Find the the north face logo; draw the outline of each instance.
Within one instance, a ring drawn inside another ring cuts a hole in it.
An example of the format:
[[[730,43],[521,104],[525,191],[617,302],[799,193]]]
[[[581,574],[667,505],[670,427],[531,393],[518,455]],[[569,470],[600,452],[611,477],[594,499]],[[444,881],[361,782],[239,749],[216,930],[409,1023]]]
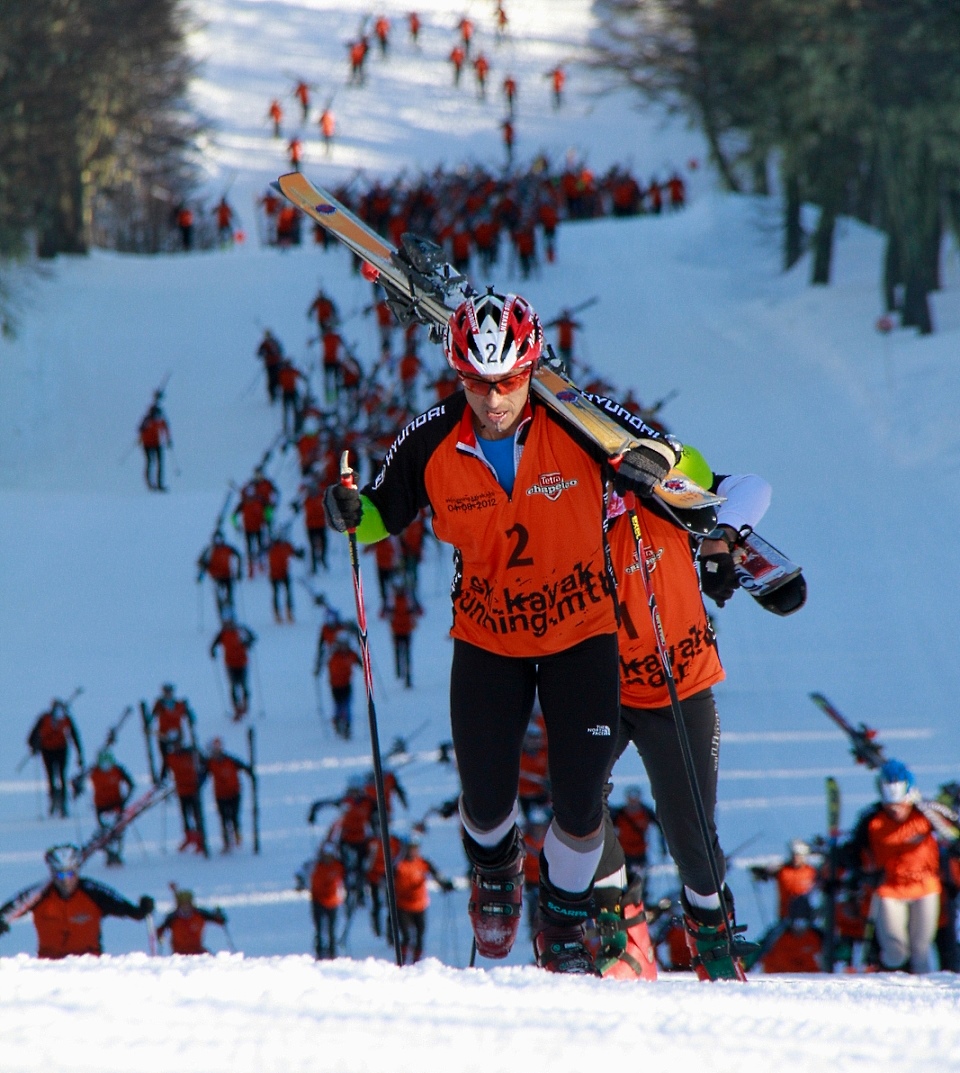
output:
[[[576,479],[565,481],[559,472],[540,474],[537,482],[527,489],[526,495],[542,494],[552,501],[556,501],[565,489],[575,487],[578,483]]]

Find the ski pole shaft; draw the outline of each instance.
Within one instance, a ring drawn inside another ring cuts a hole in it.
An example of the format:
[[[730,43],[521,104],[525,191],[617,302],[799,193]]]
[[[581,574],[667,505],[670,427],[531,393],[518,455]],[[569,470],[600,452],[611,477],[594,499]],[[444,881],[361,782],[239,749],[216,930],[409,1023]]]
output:
[[[17,765],[15,770],[18,775],[22,771],[30,760],[35,754],[33,750],[28,750],[28,751]]]
[[[732,924],[723,888],[709,824],[695,768],[688,734],[684,723],[670,657],[651,579],[647,564],[635,495],[629,491],[624,497],[636,548],[639,571],[651,618],[658,653],[663,669],[682,758],[713,883],[718,896],[726,928],[726,941],[730,957],[735,962]]]
[[[355,529],[349,529],[348,533],[350,557],[353,576],[358,629],[368,710],[368,719],[377,803],[380,820],[380,833],[384,862],[387,899],[391,922],[396,963],[399,967],[403,964],[391,849],[376,712],[373,693],[373,679],[369,648],[358,544]],[[340,482],[345,487],[355,487],[354,475],[349,465],[349,451],[343,451],[340,464]]]

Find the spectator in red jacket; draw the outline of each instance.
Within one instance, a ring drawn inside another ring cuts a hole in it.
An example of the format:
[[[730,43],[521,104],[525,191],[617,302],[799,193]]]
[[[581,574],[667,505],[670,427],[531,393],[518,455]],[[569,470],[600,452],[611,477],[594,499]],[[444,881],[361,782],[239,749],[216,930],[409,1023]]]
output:
[[[76,750],[78,770],[82,770],[84,766],[82,747],[76,726],[66,703],[58,699],[54,699],[49,710],[40,715],[28,735],[27,744],[32,753],[41,755],[48,779],[49,799],[49,816],[58,813],[63,817],[67,817],[67,798],[66,769],[70,742]]]
[[[176,908],[164,918],[157,930],[157,938],[160,942],[169,931],[171,944],[171,952],[175,955],[197,955],[210,953],[203,947],[203,933],[208,922],[226,926],[227,918],[221,909],[207,910],[195,905],[192,891],[173,886]]]
[[[240,816],[241,792],[240,772],[245,773],[252,778],[253,772],[249,764],[238,758],[224,751],[222,739],[216,736],[210,743],[206,760],[206,767],[212,781],[215,800],[221,824],[223,848],[224,853],[230,852],[231,848],[238,848],[241,843]]]
[[[172,440],[166,419],[159,405],[152,405],[140,423],[138,431],[139,440],[144,452],[145,462],[144,479],[149,490],[165,492],[163,468],[163,452],[165,447],[172,447]]]
[[[249,705],[249,690],[247,680],[247,671],[249,660],[248,651],[256,641],[256,635],[245,626],[235,623],[229,615],[224,621],[210,648],[210,657],[215,658],[217,647],[223,646],[225,668],[227,672],[230,685],[232,702],[234,707],[234,721],[239,722],[247,712]]]
[[[291,580],[289,570],[289,565],[292,558],[304,559],[305,553],[304,549],[294,547],[282,533],[271,543],[268,552],[269,577],[272,585],[274,618],[278,624],[283,622],[281,610],[281,593],[285,601],[286,619],[287,623],[293,623],[294,617]]]

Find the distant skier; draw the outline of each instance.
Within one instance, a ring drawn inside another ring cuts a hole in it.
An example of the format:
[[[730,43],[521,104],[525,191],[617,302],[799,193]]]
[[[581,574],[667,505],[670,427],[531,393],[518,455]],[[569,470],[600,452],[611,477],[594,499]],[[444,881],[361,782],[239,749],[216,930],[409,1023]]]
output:
[[[810,895],[816,888],[818,880],[818,871],[810,862],[810,846],[800,839],[794,839],[789,844],[789,858],[785,863],[775,869],[762,866],[754,866],[749,869],[753,878],[761,881],[776,880],[778,893],[778,919],[782,921],[788,918],[790,905],[796,897]]]
[[[305,555],[304,549],[296,548],[282,533],[273,540],[268,550],[268,568],[272,591],[274,618],[279,625],[283,620],[281,604],[285,602],[286,621],[292,624],[294,620],[294,613],[291,582],[289,570],[291,558],[303,559]]]
[[[205,836],[205,829],[200,791],[207,774],[205,759],[197,748],[184,744],[171,750],[164,755],[160,778],[161,783],[170,774],[173,779],[181,810],[184,832],[184,837],[178,848],[181,853],[191,849],[204,855],[208,854]]]
[[[566,80],[566,75],[562,66],[558,65],[546,74],[551,83],[554,109],[558,109],[562,106],[563,100],[563,92]]]
[[[346,640],[341,638],[334,642],[333,649],[327,661],[328,676],[334,707],[333,724],[335,732],[342,738],[349,740],[352,736],[352,680],[353,668],[362,665],[361,659]]]
[[[268,328],[262,340],[257,349],[257,356],[263,361],[266,377],[267,393],[271,402],[275,402],[279,394],[278,371],[283,359],[283,352],[281,344]]]
[[[112,753],[108,750],[102,750],[98,756],[96,766],[90,771],[89,776],[93,789],[93,802],[100,830],[105,830],[113,825],[119,817],[135,787],[134,780],[127,770],[117,763]],[[122,832],[104,847],[107,866],[117,866],[122,864],[122,837]]]
[[[325,842],[318,851],[315,861],[306,863],[296,877],[298,890],[310,890],[314,932],[314,950],[317,960],[337,958],[337,919],[339,910],[346,898],[344,865],[339,859],[333,847]]]
[[[232,244],[234,237],[233,223],[235,215],[234,211],[223,195],[214,210],[219,244],[225,246]]]
[[[256,635],[244,625],[236,624],[228,614],[224,621],[210,648],[210,659],[215,658],[217,648],[222,646],[224,651],[224,664],[229,681],[234,712],[233,717],[235,722],[239,722],[248,710],[250,697],[247,679],[249,658],[248,651],[256,642]]]
[[[72,844],[62,844],[50,848],[45,855],[45,861],[50,871],[51,879],[40,899],[31,910],[38,941],[37,957],[43,959],[59,959],[70,956],[102,955],[102,920],[106,917],[119,917],[140,921],[148,917],[154,907],[154,900],[148,895],[143,895],[137,904],[131,903],[113,889],[98,882],[80,877],[81,858],[79,848]],[[0,919],[0,935],[9,927]]]
[[[328,106],[322,112],[318,121],[321,136],[324,146],[325,155],[329,156],[331,152],[336,128],[336,120],[332,109]]]
[[[66,770],[68,759],[68,750],[71,743],[76,751],[78,772],[84,769],[83,751],[77,728],[67,706],[62,700],[54,699],[49,709],[38,717],[28,736],[27,743],[32,753],[41,755],[48,779],[49,804],[49,815],[59,814],[62,818],[67,816],[67,785]]]
[[[151,710],[151,722],[154,726],[161,756],[186,743],[195,744],[196,717],[186,698],[177,698],[174,685],[168,682],[161,685],[161,694],[155,701]]]
[[[430,903],[427,878],[432,877],[445,893],[454,890],[454,884],[441,873],[434,864],[421,855],[419,839],[413,836],[408,842],[402,855],[394,866],[394,882],[397,904],[402,963],[417,963],[422,956],[426,924],[426,913]]]
[[[386,16],[381,14],[375,21],[374,26],[374,32],[379,44],[382,58],[386,58],[389,50],[390,21]]]
[[[479,53],[473,62],[473,66],[477,83],[478,98],[482,100],[486,100],[486,82],[490,67],[489,62],[483,53]]]
[[[388,612],[394,648],[396,677],[401,680],[408,689],[412,687],[412,660],[411,647],[412,635],[416,627],[416,620],[422,612],[404,586],[400,585],[395,590]]]
[[[287,152],[288,159],[290,165],[294,171],[299,172],[303,157],[303,144],[300,138],[296,136],[288,141]]]
[[[241,794],[240,772],[244,773],[253,779],[253,770],[248,763],[224,751],[222,739],[217,737],[210,742],[206,759],[206,766],[212,782],[215,800],[221,824],[223,852],[228,853],[233,848],[239,848],[241,841],[240,816]]]
[[[283,109],[278,100],[274,99],[271,103],[267,114],[272,124],[274,137],[278,138],[281,137],[282,131]]]
[[[210,953],[203,947],[203,933],[208,922],[225,927],[227,920],[226,914],[220,909],[208,910],[195,905],[193,892],[173,885],[176,907],[164,919],[157,929],[157,938],[160,942],[169,932],[172,955],[197,955]]]
[[[172,438],[166,418],[158,402],[153,402],[138,426],[138,437],[144,453],[145,464],[144,477],[148,489],[163,492],[167,491],[164,481],[164,448],[172,448]]]
[[[198,569],[197,582],[201,583],[205,574],[209,574],[214,584],[218,614],[222,617],[225,610],[233,610],[233,584],[242,578],[242,556],[238,549],[226,542],[222,531],[219,527],[215,532],[211,543],[202,553],[197,562]]]
[[[298,80],[294,88],[292,95],[301,104],[301,119],[302,123],[306,123],[309,115],[310,97],[310,88],[309,84],[302,80]]]
[[[463,67],[466,57],[465,49],[458,44],[451,49],[448,59],[453,68],[453,80],[455,88],[459,86]]]

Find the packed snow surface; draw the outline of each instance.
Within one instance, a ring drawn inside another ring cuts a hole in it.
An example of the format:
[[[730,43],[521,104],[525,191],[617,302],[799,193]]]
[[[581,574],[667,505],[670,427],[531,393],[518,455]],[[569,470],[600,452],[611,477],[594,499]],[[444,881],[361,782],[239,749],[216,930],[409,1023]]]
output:
[[[266,326],[304,366],[313,358],[306,310],[321,283],[348,315],[371,300],[344,252],[260,248],[252,201],[288,164],[264,117],[272,96],[282,97],[295,131],[294,78],[305,77],[334,99],[340,134],[329,159],[309,129],[304,171],[329,186],[363,168],[369,176],[502,159],[497,88],[509,68],[520,82],[517,153],[522,163],[541,150],[558,164],[571,148],[600,171],[620,160],[645,177],[705,157],[700,138],[621,93],[596,96],[597,78],[576,64],[591,29],[590,5],[572,0],[508,5],[510,38],[495,44],[491,4],[468,4],[493,67],[489,102],[477,100],[470,81],[454,92],[446,59],[461,12],[427,3],[419,52],[406,39],[404,4],[384,2],[396,35],[387,61],[373,53],[366,87],[346,88],[346,44],[370,10],[362,3],[196,0],[193,48],[204,61],[194,92],[212,127],[205,161],[210,204],[227,189],[248,231],[244,245],[186,256],[58,258],[41,276],[22,277],[19,339],[0,344],[0,682],[7,747],[0,782],[0,888],[5,896],[43,877],[46,846],[87,837],[95,823],[87,795],[67,820],[46,819],[42,775],[36,763],[16,772],[27,730],[52,698],[85,687],[73,708],[89,757],[126,704],[154,697],[167,679],[192,701],[203,742],[217,734],[243,756],[245,732],[227,721],[220,665],[207,657],[216,619],[208,588],[195,585],[195,565],[231,482],[244,480],[278,431],[279,413],[267,405],[254,351]],[[877,727],[889,751],[909,763],[926,793],[960,774],[956,521],[960,499],[960,271],[955,247],[944,248],[944,290],[934,297],[935,336],[877,335],[881,236],[851,222],[840,228],[832,287],[809,288],[807,262],[780,274],[776,202],[719,195],[705,166],[687,172],[692,202],[683,214],[561,226],[558,259],[524,282],[501,263],[496,282],[522,290],[545,317],[596,294],[601,300],[582,314],[583,359],[618,386],[651,401],[679,391],[662,413],[674,434],[700,447],[718,472],[761,472],[775,489],[761,532],[805,567],[809,605],[788,620],[771,617],[742,592],[716,616],[727,679],[716,691],[723,724],[719,820],[740,918],[758,935],[773,917],[773,891],[751,886],[748,863],[780,859],[787,839],[825,830],[824,776],[839,777],[845,827],[874,796],[871,775],[851,762],[843,738],[807,699],[821,690],[853,720]],[[240,616],[259,636],[251,677],[261,773],[262,852],[199,860],[176,854],[181,825],[175,805],[157,807],[127,837],[125,869],[107,871],[98,857],[85,871],[133,898],[148,892],[168,911],[172,881],[229,913],[229,932],[208,928],[212,958],[147,957],[144,925],[106,920],[103,958],[39,963],[29,918],[0,939],[0,1067],[5,1073],[143,1071],[567,1070],[652,1063],[661,1069],[896,1071],[960,1070],[960,986],[953,976],[752,977],[746,986],[667,977],[652,985],[548,977],[532,968],[524,935],[506,965],[470,969],[465,891],[432,894],[425,962],[401,969],[359,913],[340,961],[313,962],[308,901],[293,889],[293,874],[314,851],[333,812],[311,829],[304,818],[312,800],[336,795],[370,764],[362,693],[354,698],[355,739],[347,744],[329,732],[330,697],[310,677],[320,615],[298,585],[296,625],[273,625],[266,581],[240,585]],[[393,677],[388,626],[379,618],[372,557],[364,559],[381,742],[407,737],[412,759],[397,771],[411,798],[398,833],[457,790],[455,772],[431,758],[449,732],[446,709],[449,554],[430,545],[420,581],[426,614],[413,640],[415,689],[406,692]],[[145,492],[133,436],[151,392],[170,372],[165,401],[176,447],[168,497]],[[444,873],[463,875],[456,822],[431,820],[423,849]],[[345,545],[333,542],[330,571],[312,582],[349,618],[354,600]],[[143,739],[131,720],[115,750],[143,788],[147,782]],[[273,456],[268,471],[281,487],[283,520],[299,479],[293,452]],[[376,327],[357,312],[344,329],[364,362],[376,355]],[[568,101],[554,112],[544,71],[568,64]],[[615,773],[617,788],[646,781],[638,759],[626,754]],[[676,886],[667,865],[653,874],[656,896]]]

